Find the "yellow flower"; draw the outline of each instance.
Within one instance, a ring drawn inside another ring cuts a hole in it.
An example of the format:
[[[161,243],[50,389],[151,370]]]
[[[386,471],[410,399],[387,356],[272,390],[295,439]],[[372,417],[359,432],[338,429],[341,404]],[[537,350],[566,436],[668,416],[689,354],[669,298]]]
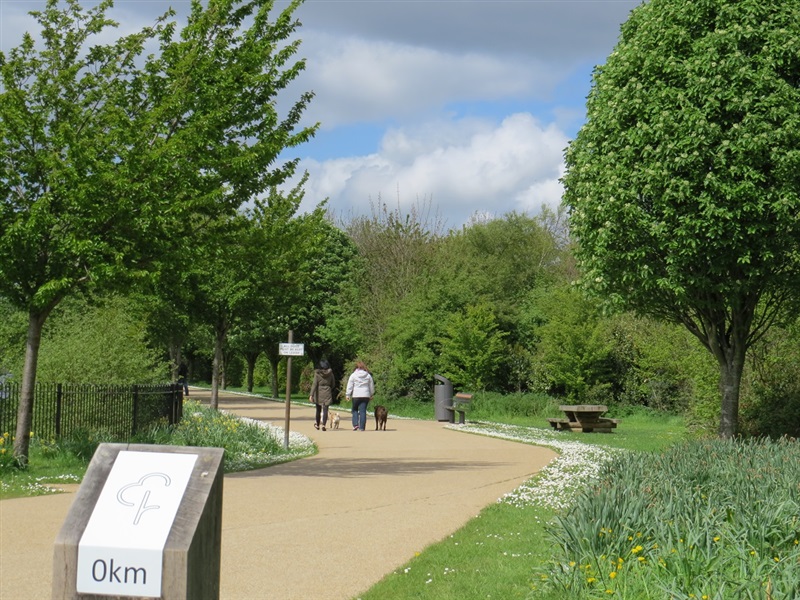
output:
[[[719,542],[720,538],[719,536],[715,536],[713,539],[714,542]]]
[[[594,583],[596,580],[597,579],[593,577],[589,577],[588,579],[587,577],[587,583]]]
[[[645,557],[640,556],[639,558],[638,556],[638,561],[643,563],[644,562],[646,561]]]
[[[606,594],[613,595],[614,593],[614,591],[610,589],[606,589]]]
[[[616,571],[612,571],[609,575],[609,578],[612,579],[616,578],[617,574],[617,572]]]
[[[574,567],[576,565],[575,561],[570,561],[569,564],[570,567]]]
[[[643,549],[644,548],[640,545],[636,545],[631,551],[632,554],[636,554],[642,551]]]

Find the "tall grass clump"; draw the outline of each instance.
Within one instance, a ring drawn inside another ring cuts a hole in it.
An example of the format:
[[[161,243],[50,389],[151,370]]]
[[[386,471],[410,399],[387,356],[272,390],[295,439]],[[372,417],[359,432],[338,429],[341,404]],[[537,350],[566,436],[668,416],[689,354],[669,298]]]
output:
[[[661,453],[625,453],[604,467],[599,483],[584,489],[570,509],[555,519],[549,533],[559,550],[551,570],[540,574],[549,588],[571,598],[584,599],[616,597],[634,599],[665,598],[684,600],[760,599],[785,600],[796,599],[800,584],[800,444],[786,440],[697,440],[679,444]]]
[[[266,423],[239,417],[229,413],[212,409],[193,401],[184,401],[183,417],[178,425],[171,429],[168,425],[157,426],[137,437],[137,442],[188,446],[222,447],[225,451],[224,459],[226,472],[249,470],[283,462],[310,455],[317,451],[312,441],[304,436],[290,432],[289,448],[284,450],[284,431]]]
[[[541,393],[520,393],[504,394],[489,392],[480,392],[473,395],[470,411],[470,419],[499,421],[509,423],[515,423],[526,422],[532,419],[544,419],[560,412],[558,408],[558,402],[551,396]]]

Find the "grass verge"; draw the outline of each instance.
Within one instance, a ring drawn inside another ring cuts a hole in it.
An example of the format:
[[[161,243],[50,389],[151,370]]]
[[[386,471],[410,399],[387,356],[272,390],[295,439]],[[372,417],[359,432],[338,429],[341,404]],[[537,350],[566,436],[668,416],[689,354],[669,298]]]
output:
[[[224,468],[226,472],[251,470],[312,455],[318,450],[310,439],[295,432],[290,433],[288,450],[283,447],[283,430],[261,422],[228,414],[223,411],[215,411],[194,401],[186,401],[184,405],[184,418],[176,428],[159,423],[137,435],[131,442],[164,445],[221,447],[225,450]],[[78,483],[82,480],[94,451],[100,443],[117,441],[90,431],[81,431],[78,436],[58,442],[47,442],[36,438],[32,439],[28,467],[20,470],[8,453],[2,454],[7,458],[0,462],[0,499],[48,494],[60,491],[60,486],[66,483]],[[10,445],[11,438],[5,433],[3,446]]]
[[[363,600],[392,599],[469,600],[483,598],[522,598],[541,600],[564,600],[563,591],[553,589],[544,574],[555,556],[553,540],[549,532],[556,518],[568,509],[583,488],[599,480],[602,469],[621,453],[660,451],[685,438],[686,431],[681,419],[635,415],[624,419],[625,434],[579,434],[529,426],[473,422],[458,428],[473,433],[551,447],[561,454],[537,476],[487,508],[453,535],[424,549],[409,562],[385,577],[378,584],[356,597]]]

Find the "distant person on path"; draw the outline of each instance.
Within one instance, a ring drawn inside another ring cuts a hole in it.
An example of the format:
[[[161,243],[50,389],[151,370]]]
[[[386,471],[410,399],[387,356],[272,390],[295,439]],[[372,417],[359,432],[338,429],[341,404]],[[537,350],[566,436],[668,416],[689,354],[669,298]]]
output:
[[[348,379],[346,390],[346,398],[348,401],[352,400],[352,418],[353,430],[365,431],[367,406],[369,402],[374,396],[374,381],[366,366],[362,361],[357,361],[355,369]]]
[[[178,368],[179,383],[183,388],[183,392],[185,396],[189,396],[188,383],[188,367],[186,363],[182,361]]]
[[[314,428],[325,430],[328,417],[328,411],[333,399],[333,391],[335,384],[335,378],[328,362],[323,359],[315,370],[309,398],[310,402],[314,403],[316,412]]]
[[[8,393],[7,384],[12,377],[10,373],[4,370],[0,371],[0,399],[5,399],[9,395]]]

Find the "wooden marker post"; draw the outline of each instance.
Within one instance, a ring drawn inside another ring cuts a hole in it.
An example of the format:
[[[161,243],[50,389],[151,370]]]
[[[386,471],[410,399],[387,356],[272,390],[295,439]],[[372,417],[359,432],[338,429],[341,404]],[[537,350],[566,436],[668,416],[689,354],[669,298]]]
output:
[[[161,600],[218,600],[220,591],[221,537],[223,472],[223,450],[219,448],[163,446],[139,444],[101,444],[95,453],[82,483],[54,545],[52,600],[157,598]]]

